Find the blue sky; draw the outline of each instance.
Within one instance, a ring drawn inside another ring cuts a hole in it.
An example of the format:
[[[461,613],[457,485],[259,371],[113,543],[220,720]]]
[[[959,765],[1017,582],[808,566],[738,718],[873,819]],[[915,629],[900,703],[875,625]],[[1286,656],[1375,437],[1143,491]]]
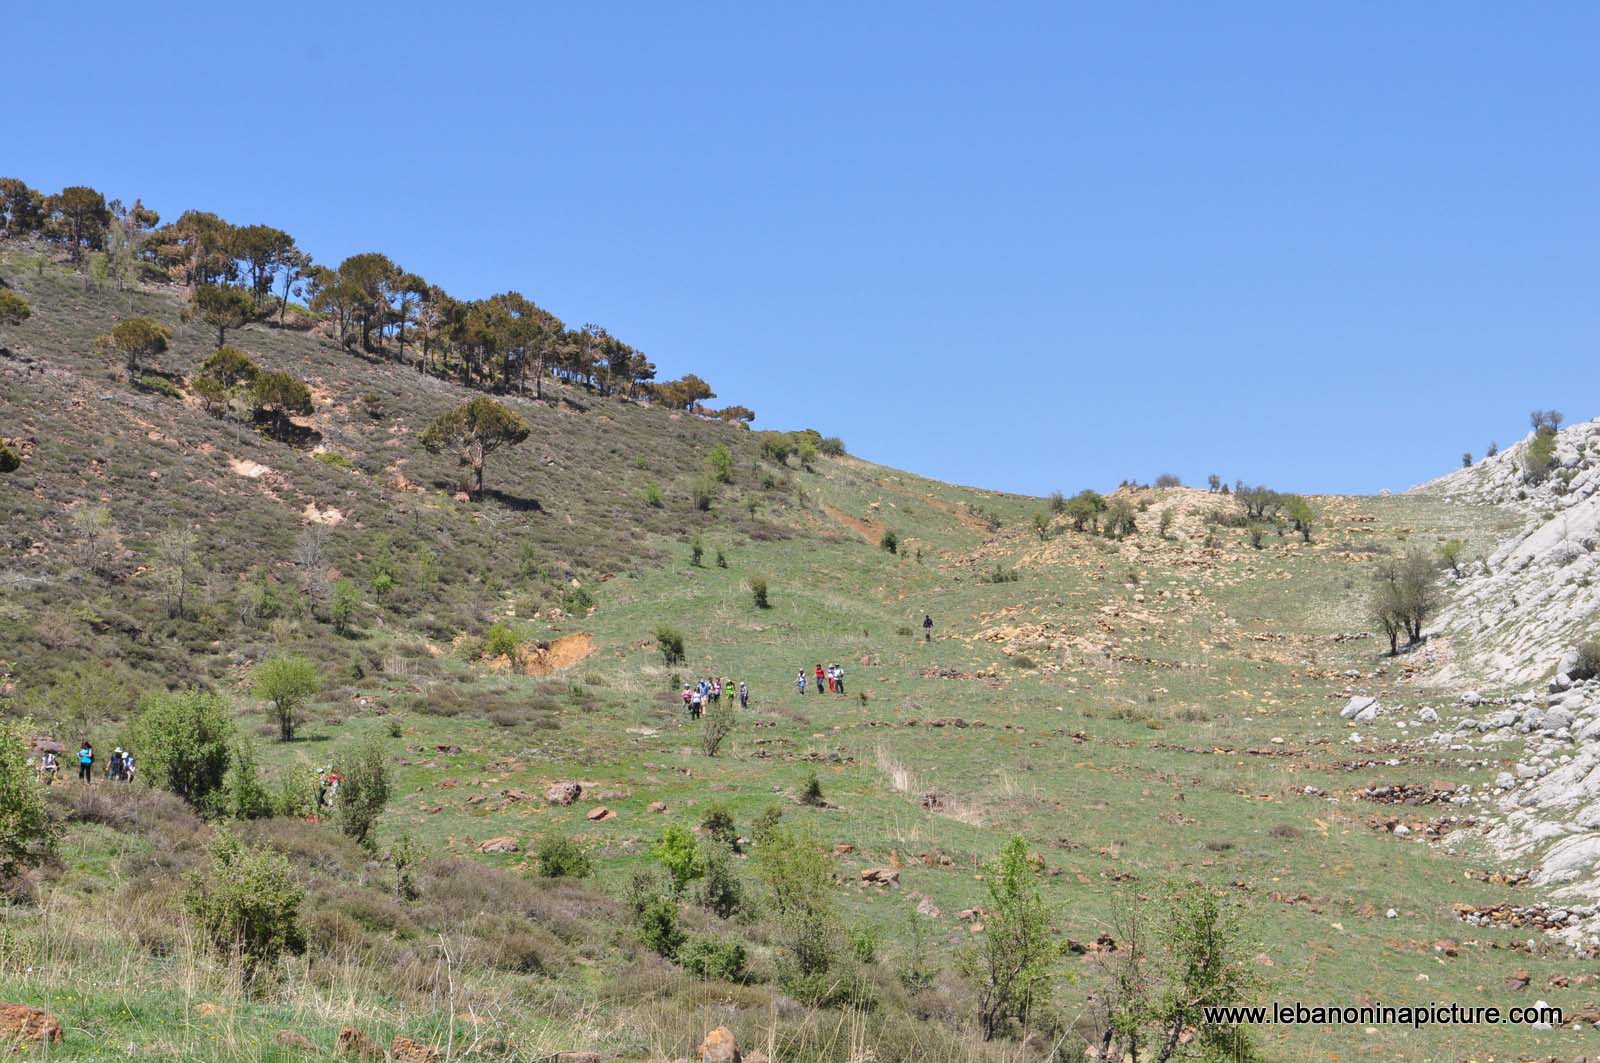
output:
[[[22,2],[8,11],[0,93],[8,102],[0,169],[47,190],[82,182],[173,215],[190,206],[289,229],[321,261],[378,249],[463,298],[516,287],[573,324],[597,320],[645,351],[669,374],[699,371],[722,397],[757,409],[759,427],[818,427],[863,456],[948,480],[1039,494],[1174,472],[1195,483],[1210,473],[1312,492],[1403,488],[1522,435],[1533,406],[1590,418],[1600,314],[1600,138],[1595,138],[1600,8],[1590,4],[889,4],[325,5],[315,9],[225,5],[74,5],[66,48],[61,6]]]

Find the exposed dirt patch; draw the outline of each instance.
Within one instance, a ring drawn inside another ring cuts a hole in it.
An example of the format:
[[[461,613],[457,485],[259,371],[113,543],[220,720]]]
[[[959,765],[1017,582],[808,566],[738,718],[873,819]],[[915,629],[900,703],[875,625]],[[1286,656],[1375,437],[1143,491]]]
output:
[[[854,517],[827,503],[822,503],[822,509],[832,519],[856,532],[866,541],[874,545],[880,542],[886,525]]]
[[[318,508],[314,502],[308,502],[302,512],[302,518],[306,523],[325,525],[337,525],[343,522],[345,518],[342,512],[334,507]]]
[[[247,479],[258,479],[272,471],[269,467],[248,459],[230,458],[229,463],[231,471],[238,475]]]
[[[573,666],[589,656],[595,651],[593,636],[589,633],[575,633],[547,643],[528,643],[518,648],[514,662],[504,655],[489,662],[491,668],[497,670],[515,669],[520,674],[535,676],[546,676]]]

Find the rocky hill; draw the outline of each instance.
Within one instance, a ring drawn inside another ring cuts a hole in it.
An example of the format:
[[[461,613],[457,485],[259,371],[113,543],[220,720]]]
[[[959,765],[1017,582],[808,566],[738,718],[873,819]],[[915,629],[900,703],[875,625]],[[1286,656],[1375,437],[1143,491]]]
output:
[[[1466,560],[1455,583],[1455,591],[1434,627],[1450,639],[1454,651],[1443,658],[1439,677],[1446,682],[1516,686],[1552,676],[1566,651],[1593,632],[1600,603],[1600,420],[1568,426],[1557,433],[1551,468],[1538,483],[1530,482],[1525,468],[1533,434],[1496,455],[1414,489],[1415,493],[1436,496],[1453,503],[1496,508],[1522,515],[1522,525],[1484,556]]]

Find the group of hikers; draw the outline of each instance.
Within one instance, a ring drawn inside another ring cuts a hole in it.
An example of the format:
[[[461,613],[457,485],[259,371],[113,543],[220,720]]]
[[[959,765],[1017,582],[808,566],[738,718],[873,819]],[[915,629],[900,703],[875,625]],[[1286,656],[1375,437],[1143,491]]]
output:
[[[719,703],[724,692],[733,686],[733,680],[714,677],[707,677],[699,680],[695,685],[684,685],[681,696],[686,710],[691,721],[699,719],[708,705]],[[749,687],[745,681],[739,681],[736,688],[740,709],[748,708],[749,700]]]
[[[117,746],[102,768],[102,775],[107,781],[129,783],[133,781],[137,766],[133,753]],[[78,780],[87,783],[94,783],[94,766],[98,762],[91,742],[84,740],[77,754]],[[60,772],[59,755],[52,749],[45,749],[40,757],[38,769],[45,785],[53,784]]]
[[[826,668],[819,662],[816,666],[814,673],[816,692],[820,694],[825,692],[843,695],[845,692],[843,668],[837,664],[830,664]],[[797,693],[803,696],[807,691],[807,673],[803,668],[797,673],[796,680]]]

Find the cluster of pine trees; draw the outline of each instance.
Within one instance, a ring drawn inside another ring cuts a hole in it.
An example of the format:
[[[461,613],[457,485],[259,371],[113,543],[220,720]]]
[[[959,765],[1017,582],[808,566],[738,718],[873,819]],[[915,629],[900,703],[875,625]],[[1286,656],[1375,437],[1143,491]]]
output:
[[[748,424],[756,415],[743,405],[710,410],[704,404],[717,396],[707,381],[692,373],[675,380],[657,381],[657,367],[639,350],[594,323],[571,329],[557,316],[514,289],[482,299],[458,299],[377,251],[352,255],[336,265],[317,264],[286,231],[265,224],[235,225],[212,213],[190,209],[168,224],[137,199],[130,207],[88,186],[72,186],[47,196],[15,178],[0,178],[0,238],[42,239],[65,249],[74,263],[102,275],[120,288],[147,278],[181,284],[190,290],[194,315],[217,327],[219,348],[228,329],[275,317],[280,325],[306,311],[325,321],[338,341],[349,348],[415,365],[420,372],[455,378],[465,385],[500,394],[531,390],[541,398],[545,380],[555,376],[592,389]]]

